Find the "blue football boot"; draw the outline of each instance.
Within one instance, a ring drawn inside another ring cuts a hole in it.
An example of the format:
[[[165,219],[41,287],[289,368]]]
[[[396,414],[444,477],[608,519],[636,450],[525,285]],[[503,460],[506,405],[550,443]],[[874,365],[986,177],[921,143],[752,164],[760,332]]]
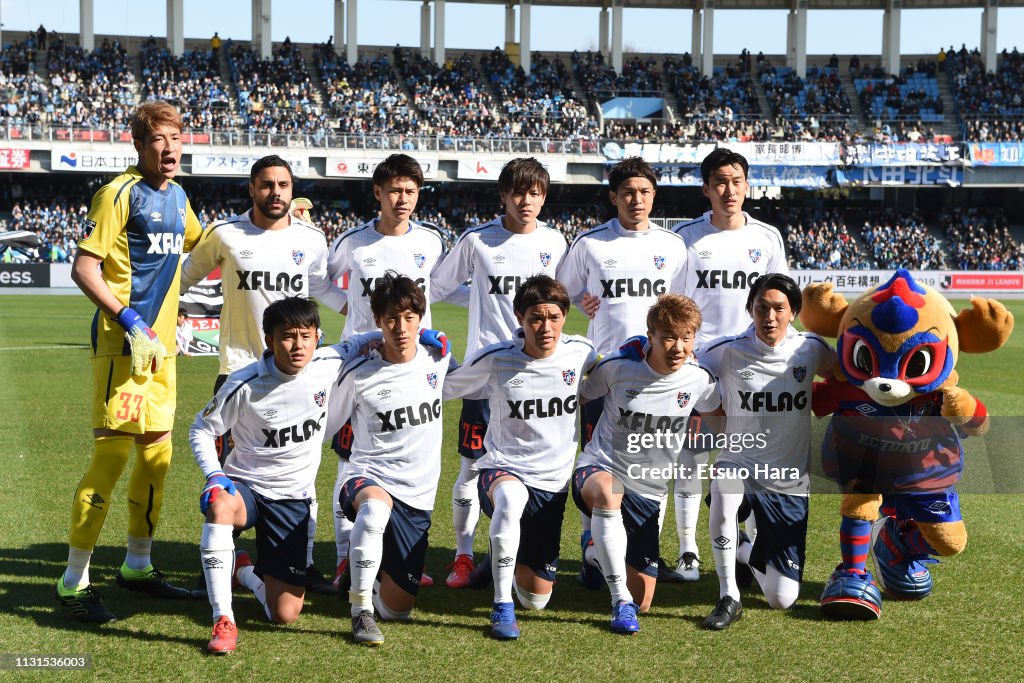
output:
[[[502,602],[500,603],[493,603],[493,611],[491,614],[491,634],[495,639],[502,640],[514,640],[519,638],[520,630],[516,620],[514,605],[512,602]]]
[[[882,606],[882,595],[870,571],[861,573],[846,569],[840,563],[828,581],[820,599],[820,610],[829,618],[844,620],[870,620],[879,618]]]
[[[929,595],[932,589],[932,579],[926,563],[934,563],[938,561],[927,555],[911,554],[902,541],[901,534],[897,521],[892,517],[883,517],[873,522],[871,534],[871,545],[878,580],[885,592],[895,599],[906,600],[919,600]]]
[[[630,635],[638,633],[640,629],[637,617],[638,607],[635,603],[623,601],[619,601],[612,609],[611,630],[615,633]]]
[[[598,590],[605,585],[605,579],[600,569],[586,560],[586,553],[588,546],[593,546],[593,542],[590,530],[584,530],[581,535],[580,539],[581,549],[581,568],[577,578],[580,584],[587,588],[594,590]]]

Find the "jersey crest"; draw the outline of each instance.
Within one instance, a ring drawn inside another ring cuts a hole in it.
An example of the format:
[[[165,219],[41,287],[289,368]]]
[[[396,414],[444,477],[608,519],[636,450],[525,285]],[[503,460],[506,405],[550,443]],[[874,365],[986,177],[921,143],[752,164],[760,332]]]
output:
[[[664,256],[659,256],[657,255],[653,257],[655,267],[659,270],[662,270],[665,266],[666,261]]]
[[[414,257],[414,261],[418,268],[422,269],[424,265],[426,260],[426,256],[418,253],[413,255]]]
[[[542,267],[546,267],[550,264],[551,260],[551,253],[547,252],[540,252],[540,260]]]
[[[436,372],[432,373],[428,373],[426,377],[429,385],[432,389],[436,389],[438,382],[437,373]]]
[[[689,402],[691,398],[691,392],[678,392],[677,395],[677,403],[680,408],[684,408]]]
[[[576,375],[575,369],[562,370],[562,376],[563,380],[566,384],[571,386],[574,383]]]
[[[318,407],[324,407],[326,400],[326,391],[323,389],[314,394],[314,400]]]
[[[294,262],[297,266],[302,264],[305,255],[304,251],[298,250],[292,250],[292,257]]]
[[[762,255],[762,250],[758,248],[756,249],[748,249],[748,254],[750,258],[753,263],[758,263]]]
[[[96,226],[96,222],[91,219],[86,219],[84,223],[83,232],[83,239],[88,239],[91,235]]]
[[[791,369],[795,379],[799,382],[803,382],[806,377],[807,371],[806,366],[798,366]]]

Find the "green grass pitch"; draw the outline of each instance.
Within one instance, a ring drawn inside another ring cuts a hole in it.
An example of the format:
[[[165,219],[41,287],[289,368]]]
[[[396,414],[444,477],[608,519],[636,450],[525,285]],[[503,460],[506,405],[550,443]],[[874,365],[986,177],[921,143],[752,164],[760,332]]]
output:
[[[93,560],[92,577],[120,621],[104,627],[83,627],[58,612],[52,586],[65,565],[70,500],[90,457],[88,328],[93,309],[82,296],[0,296],[0,303],[0,463],[0,654],[92,655],[92,675],[108,680],[279,680],[355,678],[361,680],[685,680],[956,679],[1017,680],[1021,677],[1024,586],[1019,580],[1021,495],[968,494],[962,501],[970,539],[966,552],[934,567],[934,594],[918,604],[886,601],[880,622],[833,623],[822,619],[816,605],[824,583],[838,560],[838,496],[821,494],[812,497],[805,579],[798,606],[790,612],[771,611],[755,590],[744,594],[745,617],[726,632],[707,632],[698,626],[718,597],[707,537],[706,509],[701,516],[703,575],[697,584],[659,586],[651,613],[641,617],[642,633],[633,639],[610,634],[608,592],[591,592],[577,585],[579,518],[571,501],[566,511],[558,583],[549,609],[539,613],[519,612],[523,635],[519,642],[495,642],[486,635],[491,591],[452,591],[441,586],[454,548],[449,499],[459,463],[455,451],[458,404],[446,405],[444,463],[427,564],[439,587],[423,589],[411,624],[383,624],[387,643],[374,651],[350,643],[347,604],[339,597],[311,596],[298,623],[284,628],[267,624],[254,598],[238,592],[234,601],[240,630],[239,651],[232,657],[214,659],[203,653],[211,629],[208,603],[151,601],[120,590],[112,580],[125,551],[126,511],[123,476]],[[217,368],[216,358],[178,359],[178,418],[174,436],[175,452],[154,551],[155,562],[173,581],[191,585],[198,573],[198,543],[202,520],[197,506],[201,477],[188,448],[187,427],[208,399]],[[1006,347],[990,355],[960,357],[961,381],[999,415],[1024,415],[1020,368],[1024,366],[1024,333],[1016,332]],[[326,573],[335,565],[330,503],[336,461],[328,450],[319,479],[322,521],[316,548],[317,563]],[[447,331],[461,359],[466,335],[464,310],[438,305],[434,324]],[[675,557],[675,534],[670,510],[661,546],[665,557]],[[1019,470],[1020,447],[995,455],[1013,470]],[[328,339],[337,339],[342,321],[335,316],[324,321]],[[476,532],[478,555],[486,546],[486,518]],[[582,332],[585,321],[574,311],[568,329]],[[1021,322],[1024,302],[1009,302]],[[240,544],[252,546],[251,533]]]

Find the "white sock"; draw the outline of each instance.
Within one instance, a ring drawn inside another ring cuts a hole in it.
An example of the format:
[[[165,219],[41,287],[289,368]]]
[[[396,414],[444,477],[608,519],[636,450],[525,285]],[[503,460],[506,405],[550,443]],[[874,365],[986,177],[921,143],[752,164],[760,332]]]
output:
[[[679,557],[688,552],[699,556],[699,551],[696,539],[696,530],[699,520],[701,498],[699,493],[691,493],[684,490],[679,490],[673,496],[675,505],[676,527],[679,543]],[[676,481],[677,488],[682,488],[682,482]]]
[[[739,601],[740,594],[735,575],[737,524],[736,516],[742,501],[742,494],[723,494],[718,491],[717,480],[712,483],[712,493],[709,517],[709,530],[713,555],[720,586],[720,598],[728,595]]]
[[[346,477],[346,469],[347,461],[339,459],[338,466],[338,472],[335,484],[332,505],[334,516],[334,525],[336,544],[337,565],[348,558],[351,532],[353,524],[343,513],[339,499],[341,488]]]
[[[146,537],[140,538],[128,535],[127,540],[127,551],[125,561],[129,569],[136,570],[143,570],[147,568],[151,565],[151,550],[153,541],[153,537]]]
[[[209,601],[213,609],[213,619],[215,623],[221,615],[226,615],[234,622],[232,607],[232,577],[234,565],[234,553],[233,526],[229,524],[219,524],[205,523],[203,527],[200,548]]]
[[[318,500],[314,497],[310,502],[310,515],[307,527],[307,540],[306,567],[313,566],[313,553],[317,527]]]
[[[581,521],[582,531],[592,531],[592,526],[591,517],[590,517],[581,511],[579,512]]]
[[[67,567],[63,575],[63,584],[65,588],[72,589],[82,589],[89,585],[90,581],[89,572],[90,561],[94,550],[90,550],[69,547],[68,560]]]
[[[363,611],[372,611],[372,592],[374,583],[380,568],[383,551],[383,536],[390,517],[390,509],[384,502],[370,498],[359,507],[351,535],[350,563],[351,585],[349,596],[352,617]]]
[[[263,607],[268,620],[273,621],[272,615],[267,602],[265,582],[255,573],[253,566],[247,566],[238,570],[237,575],[239,583],[250,590]]]
[[[626,584],[626,566],[625,557],[628,539],[620,510],[593,508],[592,513],[592,534],[599,563],[611,593],[611,602],[613,606],[620,601],[634,602]]]
[[[492,574],[494,583],[494,602],[512,602],[512,595],[516,565],[521,533],[521,518],[529,498],[529,492],[523,483],[517,480],[506,480],[493,491],[494,511],[492,515],[489,531],[491,553],[490,557]]]
[[[480,513],[480,509],[477,490],[478,473],[473,467],[474,462],[470,459],[460,456],[461,463],[459,475],[454,485],[452,495],[453,525],[456,537],[456,554],[473,556],[473,540]]]
[[[664,522],[667,512],[667,508],[668,494],[666,493],[661,498],[659,505],[658,531],[659,539],[662,531]]]
[[[757,533],[756,516],[752,510],[744,522],[745,530],[752,544],[756,539]]]
[[[752,551],[753,545],[752,543],[743,541],[739,543],[736,550],[736,560],[742,564],[749,565],[750,556]]]

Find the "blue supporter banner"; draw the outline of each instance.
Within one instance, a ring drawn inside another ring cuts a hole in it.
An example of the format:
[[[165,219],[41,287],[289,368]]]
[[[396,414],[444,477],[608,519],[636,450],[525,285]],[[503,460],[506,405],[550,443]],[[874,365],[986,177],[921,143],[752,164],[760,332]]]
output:
[[[918,166],[935,164],[940,165],[963,165],[964,159],[960,143],[929,143],[858,143],[845,145],[842,157],[842,163],[849,166]]]
[[[604,118],[623,119],[661,118],[664,110],[664,102],[663,98],[641,97],[616,97],[600,104]]]
[[[884,167],[862,167],[836,171],[835,180],[837,185],[866,185],[870,186],[889,185],[942,185],[957,187],[963,184],[963,167],[937,166],[886,166]]]
[[[972,164],[988,166],[1024,166],[1024,143],[1005,142],[991,143],[969,143],[969,157]]]

